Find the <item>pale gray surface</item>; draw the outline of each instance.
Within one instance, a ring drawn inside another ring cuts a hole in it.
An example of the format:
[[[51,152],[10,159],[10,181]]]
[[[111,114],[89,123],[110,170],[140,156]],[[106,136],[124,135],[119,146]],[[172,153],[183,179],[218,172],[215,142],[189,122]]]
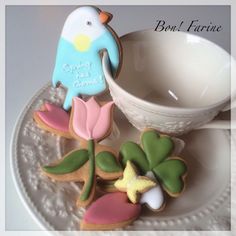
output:
[[[19,114],[29,99],[34,95],[37,90],[50,81],[54,65],[57,43],[63,24],[68,14],[77,7],[69,6],[8,6],[6,10],[6,104],[6,230],[38,230],[39,228],[28,213],[22,204],[17,194],[13,184],[9,164],[9,159],[10,141],[14,124]],[[101,6],[102,9],[112,13],[114,17],[110,24],[116,31],[119,36],[129,32],[144,29],[154,29],[156,20],[158,19],[167,21],[170,24],[179,24],[181,20],[188,22],[195,19],[199,19],[204,24],[213,23],[222,25],[223,29],[220,33],[205,32],[197,34],[213,41],[229,51],[230,47],[230,8],[226,6],[194,6],[190,7],[176,6],[136,6]]]

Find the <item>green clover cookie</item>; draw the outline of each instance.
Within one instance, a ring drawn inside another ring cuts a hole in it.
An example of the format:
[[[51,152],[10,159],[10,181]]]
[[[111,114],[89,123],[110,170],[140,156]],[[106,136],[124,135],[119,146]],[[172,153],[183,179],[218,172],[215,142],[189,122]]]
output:
[[[153,172],[158,181],[162,186],[165,191],[172,197],[176,197],[184,190],[185,184],[184,179],[187,173],[187,167],[185,161],[178,157],[169,157],[174,149],[174,144],[170,136],[164,136],[160,135],[157,131],[153,130],[147,130],[142,134],[141,139],[141,146],[135,143],[130,141],[126,142],[121,146],[120,151],[120,156],[122,164],[125,166],[127,161],[129,160],[136,165],[143,174],[145,174],[149,171]]]

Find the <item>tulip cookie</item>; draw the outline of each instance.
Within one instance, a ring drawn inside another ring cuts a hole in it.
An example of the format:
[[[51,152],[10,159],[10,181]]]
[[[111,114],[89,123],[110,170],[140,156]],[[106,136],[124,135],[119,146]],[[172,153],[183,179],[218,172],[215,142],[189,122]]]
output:
[[[52,79],[52,83],[54,87],[60,84],[68,90],[62,107],[46,102],[39,111],[34,112],[34,120],[42,129],[66,138],[74,139],[79,141],[79,148],[75,149],[64,155],[58,160],[41,167],[42,174],[55,181],[81,183],[82,187],[76,203],[78,207],[87,207],[80,225],[82,230],[109,230],[123,227],[133,222],[140,215],[142,204],[144,204],[153,211],[162,211],[166,205],[165,196],[177,197],[185,190],[185,178],[187,174],[187,167],[185,161],[177,155],[184,144],[166,135],[162,135],[154,130],[145,130],[141,136],[141,144],[128,141],[124,142],[118,152],[107,146],[98,143],[109,136],[112,130],[113,112],[114,105],[113,101],[105,102],[97,102],[94,97],[82,100],[79,95],[97,95],[106,89],[105,79],[102,67],[101,58],[104,50],[108,55],[112,74],[115,79],[119,71],[121,63],[121,47],[115,33],[107,24],[112,17],[109,13],[103,12],[93,6],[85,6],[77,9],[70,14],[66,20],[58,45],[56,61]],[[97,182],[101,190],[110,191],[113,193],[106,194],[95,200]],[[180,143],[182,147],[178,147],[175,143]]]
[[[122,176],[123,170],[117,159],[116,152],[110,148],[98,144],[97,142],[101,140],[109,134],[111,130],[113,102],[106,103],[101,107],[93,97],[86,102],[79,98],[73,98],[73,102],[69,125],[70,134],[77,139],[81,140],[81,138],[85,141],[81,143],[81,148],[74,150],[67,154],[58,162],[42,168],[44,174],[52,179],[59,181],[64,181],[83,182],[84,184],[83,188],[77,202],[77,206],[86,206],[90,204],[94,198],[97,178],[98,177],[104,180],[111,180],[116,179]]]
[[[105,104],[101,106],[93,96],[86,102],[76,96],[73,100],[73,104],[71,112],[70,125],[69,124],[70,132],[74,138],[79,140],[83,139],[88,140],[92,139],[97,141],[97,142],[107,137],[111,133],[113,113],[114,102],[112,101]]]
[[[58,135],[64,137],[68,138],[72,138],[70,133],[69,130],[69,120],[70,118],[69,113],[57,105],[46,102],[41,108],[39,111],[35,111],[33,115],[33,117],[36,122],[39,126],[41,128],[47,131]]]
[[[121,228],[132,223],[139,216],[141,212],[141,204],[133,204],[129,202],[126,194],[124,193],[118,192],[114,193],[107,194],[98,199],[94,202],[92,204],[86,211],[80,226],[82,230],[111,230],[117,228]]]
[[[104,50],[108,52],[110,63],[114,79],[117,75],[121,64],[121,47],[118,38],[114,32],[107,24],[112,18],[111,14],[101,11],[97,8],[90,6],[83,6],[72,12],[68,17],[64,25],[59,42],[58,47],[56,61],[52,81],[53,86],[56,86],[59,82],[67,89],[67,93],[63,107],[66,110],[70,109],[72,105],[72,98],[82,94],[87,95],[95,95],[101,93],[106,89],[106,85],[104,75],[102,68],[100,53]]]

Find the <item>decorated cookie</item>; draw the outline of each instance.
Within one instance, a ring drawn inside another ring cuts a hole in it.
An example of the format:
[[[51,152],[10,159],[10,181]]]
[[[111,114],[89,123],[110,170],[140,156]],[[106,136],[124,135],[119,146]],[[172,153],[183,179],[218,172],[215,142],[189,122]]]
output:
[[[187,167],[185,161],[178,156],[184,146],[184,142],[179,139],[160,134],[154,130],[145,130],[141,136],[141,144],[128,141],[121,145],[119,152],[99,143],[111,134],[113,122],[113,111],[114,105],[113,101],[103,102],[98,101],[92,96],[103,92],[106,88],[105,78],[102,67],[101,59],[105,50],[108,55],[109,63],[114,78],[118,75],[121,63],[121,48],[118,38],[111,28],[107,24],[113,15],[91,6],[85,6],[77,9],[70,14],[66,20],[58,45],[56,61],[51,84],[55,87],[61,84],[68,90],[62,107],[46,102],[33,116],[36,122],[42,129],[66,138],[74,139],[79,141],[79,147],[65,154],[58,160],[41,167],[42,173],[54,181],[82,183],[82,189],[76,203],[78,207],[87,207],[80,225],[81,230],[110,230],[124,227],[130,224],[140,216],[142,204],[157,212],[163,210],[166,203],[165,198],[167,194],[173,197],[178,197],[183,191],[185,187],[185,178],[187,174]],[[109,192],[97,199],[96,189],[104,190],[99,192],[100,195]],[[82,100],[81,95],[86,95]]]
[[[146,174],[148,171],[152,171],[157,181],[161,186],[170,196],[174,197],[178,197],[183,191],[185,187],[185,178],[187,174],[187,167],[184,160],[179,157],[175,157],[171,156],[174,149],[174,143],[171,137],[164,135],[160,135],[157,131],[153,130],[147,130],[141,134],[141,146],[135,143],[130,141],[126,142],[121,146],[120,151],[120,159],[124,166],[126,165],[127,161],[131,161],[138,167],[142,174]]]
[[[98,180],[97,185],[98,189],[102,192],[108,193],[117,192],[119,191],[114,185],[116,181],[117,180]]]
[[[101,11],[97,8],[90,6],[83,6],[72,12],[67,18],[62,31],[58,46],[55,66],[52,81],[53,87],[60,83],[67,89],[67,93],[63,107],[66,110],[70,109],[72,102],[72,98],[81,95],[95,95],[103,92],[106,88],[105,80],[101,62],[101,52],[105,50],[108,52],[110,63],[114,78],[117,76],[121,63],[121,47],[117,36],[111,28],[106,24],[112,19],[112,14]]]
[[[100,106],[93,97],[86,102],[79,98],[73,98],[73,104],[70,116],[69,129],[71,135],[77,139],[82,139],[86,141],[80,143],[82,148],[74,150],[64,156],[59,162],[42,168],[44,174],[53,179],[59,181],[63,181],[84,182],[84,186],[80,196],[77,202],[78,206],[88,206],[94,198],[97,176],[102,179],[107,180],[117,179],[118,177],[122,176],[123,170],[117,159],[117,154],[113,149],[96,143],[101,140],[109,134],[111,129],[112,121],[111,119],[112,115],[113,102],[109,102],[101,107]]]
[[[156,183],[147,177],[143,176],[138,176],[137,171],[135,167],[131,162],[132,161],[127,161],[125,169],[123,173],[123,175],[122,179],[117,180],[114,185],[117,189],[121,191],[126,192],[129,199],[134,204],[138,202],[140,194],[141,194],[147,191],[152,188],[156,185]]]
[[[33,115],[33,117],[36,122],[40,127],[41,128],[45,130],[63,137],[70,138],[71,138],[71,135],[69,131],[69,121],[70,117],[68,113],[65,110],[58,106],[47,102],[41,107],[40,111],[35,111]]]
[[[96,185],[96,176],[104,180],[110,180],[119,178],[123,174],[123,170],[119,163],[115,154],[113,150],[107,147],[101,146],[90,141],[88,145],[87,149],[82,149],[74,150],[64,156],[59,162],[47,166],[41,167],[44,174],[54,180],[64,182],[83,182],[84,184],[83,188],[79,197],[77,201],[77,206],[85,206],[89,205],[92,201],[94,197]]]
[[[70,119],[70,132],[75,139],[82,140],[80,139],[88,140],[92,139],[97,142],[107,137],[111,132],[112,128],[113,110],[114,102],[108,102],[101,106],[93,96],[86,102],[78,97],[74,97],[73,101]]]
[[[109,230],[117,228],[121,228],[132,223],[140,214],[141,210],[141,204],[133,204],[129,202],[126,193],[116,192],[118,193],[113,193],[107,194],[98,199],[94,202],[92,204],[86,211],[80,226],[82,230]]]
[[[139,203],[148,205],[146,206],[153,211],[160,211],[164,209],[165,205],[165,200],[162,188],[161,187],[157,182],[155,186],[141,195],[141,197]],[[149,170],[146,174],[146,176],[154,181],[156,181],[154,174],[150,171]]]

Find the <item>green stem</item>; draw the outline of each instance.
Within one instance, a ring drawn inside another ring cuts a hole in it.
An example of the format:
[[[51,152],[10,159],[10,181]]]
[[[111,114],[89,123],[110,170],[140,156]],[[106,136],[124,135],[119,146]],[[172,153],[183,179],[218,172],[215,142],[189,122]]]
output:
[[[87,182],[85,184],[87,185],[84,188],[84,190],[80,197],[80,200],[84,201],[88,199],[90,195],[92,187],[93,187],[94,178],[95,172],[95,164],[94,149],[95,143],[94,145],[94,140],[88,140],[88,145],[89,163],[89,177]]]

